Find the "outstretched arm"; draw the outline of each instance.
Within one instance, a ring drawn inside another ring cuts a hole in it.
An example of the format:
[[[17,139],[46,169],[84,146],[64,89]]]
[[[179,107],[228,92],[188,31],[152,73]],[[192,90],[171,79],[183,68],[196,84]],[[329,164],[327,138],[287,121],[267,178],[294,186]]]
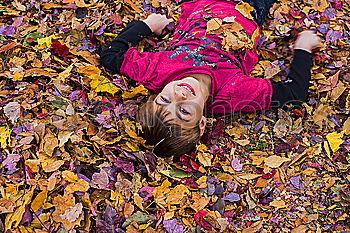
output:
[[[311,31],[305,31],[300,34],[295,43],[294,47],[295,51],[293,60],[291,64],[290,71],[287,77],[287,80],[283,82],[276,82],[272,81],[273,90],[272,103],[271,107],[280,107],[290,103],[295,104],[305,101],[307,97],[310,79],[311,79],[312,53],[312,50],[316,48],[321,46],[321,41],[319,37]]]
[[[152,14],[142,21],[135,20],[128,24],[112,42],[108,43],[101,53],[101,63],[109,70],[114,73],[120,73],[120,68],[124,60],[124,54],[126,53],[130,46],[136,46],[139,41],[143,38],[152,34],[153,32],[160,35],[162,31],[173,19],[167,19],[166,16],[158,14]]]

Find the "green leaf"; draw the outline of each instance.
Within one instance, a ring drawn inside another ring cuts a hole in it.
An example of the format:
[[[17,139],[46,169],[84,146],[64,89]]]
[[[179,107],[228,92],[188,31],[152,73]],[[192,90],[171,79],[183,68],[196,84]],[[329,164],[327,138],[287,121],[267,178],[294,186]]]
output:
[[[129,218],[124,222],[122,226],[123,228],[127,227],[131,223],[135,221],[136,222],[140,225],[140,224],[144,224],[151,220],[151,221],[156,219],[154,215],[150,214],[147,214],[143,212],[139,211],[137,211]]]
[[[169,174],[171,177],[180,178],[184,178],[191,177],[193,174],[189,172],[186,172],[182,170],[176,169],[172,169]]]

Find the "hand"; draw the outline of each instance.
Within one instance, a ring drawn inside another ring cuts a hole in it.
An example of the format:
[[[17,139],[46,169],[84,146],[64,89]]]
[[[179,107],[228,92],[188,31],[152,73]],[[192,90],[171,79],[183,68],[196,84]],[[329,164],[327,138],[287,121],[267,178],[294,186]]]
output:
[[[160,35],[165,27],[170,23],[173,22],[173,19],[167,19],[165,15],[158,14],[154,14],[149,15],[143,22],[147,24],[151,30],[153,32],[158,35]]]
[[[295,49],[301,49],[311,53],[313,49],[324,46],[322,45],[320,37],[316,35],[313,31],[308,30],[300,33],[295,43],[294,48]]]

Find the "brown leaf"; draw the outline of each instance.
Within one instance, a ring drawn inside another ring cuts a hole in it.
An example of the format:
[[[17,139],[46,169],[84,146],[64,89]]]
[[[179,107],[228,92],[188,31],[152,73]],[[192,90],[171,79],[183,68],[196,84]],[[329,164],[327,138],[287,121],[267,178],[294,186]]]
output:
[[[222,23],[221,19],[217,18],[214,18],[210,19],[207,23],[207,27],[206,31],[209,32],[214,31],[220,28],[222,24]]]

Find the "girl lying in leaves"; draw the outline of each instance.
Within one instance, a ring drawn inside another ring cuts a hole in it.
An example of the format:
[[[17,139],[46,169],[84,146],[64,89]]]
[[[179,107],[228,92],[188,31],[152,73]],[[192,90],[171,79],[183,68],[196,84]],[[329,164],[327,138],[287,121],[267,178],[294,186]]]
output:
[[[133,21],[111,42],[104,48],[101,54],[101,62],[111,72],[125,75],[157,93],[151,97],[139,110],[138,119],[141,123],[144,137],[147,143],[155,145],[154,153],[159,156],[177,156],[190,152],[203,134],[207,119],[203,116],[204,108],[206,113],[231,113],[237,111],[244,111],[248,112],[268,109],[272,106],[277,107],[287,103],[305,101],[308,90],[312,60],[311,53],[314,48],[320,46],[320,39],[312,31],[306,31],[300,34],[294,45],[294,55],[287,81],[283,82],[273,82],[272,80],[249,77],[249,73],[258,61],[256,48],[260,37],[259,25],[263,23],[272,4],[272,0],[249,0],[254,9],[247,3],[230,1],[204,0],[183,2],[181,15],[171,42],[171,49],[154,53],[148,52],[138,52],[135,47],[141,39],[154,33],[159,35],[172,20],[163,15],[157,14],[152,14],[142,21]],[[254,18],[250,14],[249,10],[253,10]]]

